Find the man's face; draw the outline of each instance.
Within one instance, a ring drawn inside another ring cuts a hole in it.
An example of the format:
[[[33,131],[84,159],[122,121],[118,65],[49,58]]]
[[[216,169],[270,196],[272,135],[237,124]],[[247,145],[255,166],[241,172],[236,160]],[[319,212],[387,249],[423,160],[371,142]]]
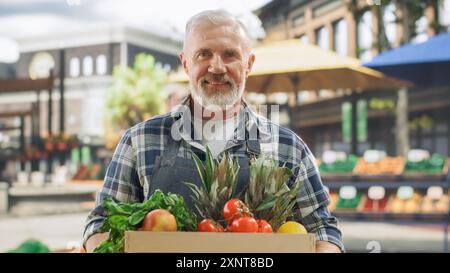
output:
[[[251,70],[254,60],[254,55],[250,53],[241,29],[235,24],[224,24],[219,26],[208,23],[202,22],[192,28],[185,41],[184,49],[180,56],[181,61],[185,70],[189,77],[192,97],[201,100],[204,106],[217,105],[224,109],[227,105],[232,105],[241,99],[245,86],[245,81]]]

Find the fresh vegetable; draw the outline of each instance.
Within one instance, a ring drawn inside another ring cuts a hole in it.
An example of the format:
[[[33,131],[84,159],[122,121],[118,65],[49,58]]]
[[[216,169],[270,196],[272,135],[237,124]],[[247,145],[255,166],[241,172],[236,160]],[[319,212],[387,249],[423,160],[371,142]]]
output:
[[[347,199],[339,198],[336,205],[336,209],[356,209],[360,202],[361,198],[361,193],[357,193],[354,199]]]
[[[405,172],[413,172],[434,173],[441,173],[443,169],[445,162],[445,157],[439,154],[433,154],[430,159],[423,160],[419,162],[412,162],[408,160],[405,167]]]
[[[250,210],[246,204],[245,203],[238,199],[232,199],[227,202],[226,203],[223,209],[223,213],[225,221],[231,221],[239,217],[246,216],[251,216]]]
[[[259,226],[255,219],[265,220],[272,229],[278,228],[287,218],[292,216],[298,193],[300,189],[300,179],[295,178],[292,170],[284,166],[280,167],[277,161],[268,159],[262,155],[258,158],[252,159],[250,169],[250,180],[248,186],[239,194],[236,190],[239,167],[236,161],[229,155],[224,156],[220,162],[214,159],[207,146],[204,164],[194,153],[193,157],[202,183],[201,187],[186,182],[193,193],[193,202],[200,215],[204,218],[213,220],[227,226],[226,231],[238,232],[245,230],[244,232],[258,232]],[[305,167],[301,165],[299,175],[306,175]],[[265,227],[261,229],[267,232],[269,228]],[[240,226],[249,227],[249,230]]]
[[[215,221],[211,219],[203,219],[198,225],[197,231],[202,232],[224,232],[224,228],[218,223]]]
[[[354,173],[358,175],[397,175],[402,173],[404,169],[405,162],[403,157],[387,157],[382,160],[377,162],[368,162],[361,158],[354,169]]]
[[[358,157],[354,155],[350,155],[346,160],[338,160],[333,163],[328,164],[323,162],[319,165],[319,168],[320,172],[325,173],[351,173],[358,161]]]
[[[146,215],[143,221],[143,224],[141,229],[139,230],[146,231],[177,231],[177,223],[175,218],[173,214],[172,215],[169,211],[162,209],[155,209],[157,210],[153,210]]]
[[[48,246],[37,240],[31,239],[22,243],[16,248],[8,251],[8,253],[49,253],[51,252]]]
[[[287,221],[287,222],[280,226],[280,227],[277,231],[277,233],[300,234],[307,234],[307,231],[305,227],[299,223],[294,221]]]
[[[258,221],[257,219],[258,227],[258,233],[273,233],[273,231],[272,227],[267,221],[260,219]]]
[[[257,233],[259,228],[257,221],[252,217],[246,216],[242,217],[240,217],[232,221],[228,231],[235,232],[253,233]]]
[[[110,198],[103,199],[103,208],[106,210],[107,216],[99,232],[109,232],[109,238],[100,244],[93,252],[101,253],[124,252],[124,233],[128,230],[136,230],[140,228],[145,217],[149,212],[158,209],[164,209],[170,212],[175,217],[178,230],[193,231],[197,229],[197,224],[195,215],[187,207],[182,197],[178,195],[169,193],[167,195],[157,189],[148,200],[142,203],[118,203]]]

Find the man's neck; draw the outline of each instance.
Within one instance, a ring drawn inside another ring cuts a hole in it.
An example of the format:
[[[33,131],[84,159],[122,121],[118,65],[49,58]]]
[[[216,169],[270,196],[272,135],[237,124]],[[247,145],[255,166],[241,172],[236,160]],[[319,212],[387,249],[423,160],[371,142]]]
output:
[[[232,118],[238,116],[241,109],[241,97],[232,105],[224,109],[218,106],[212,107],[208,106],[204,106],[198,102],[191,96],[190,103],[191,109],[195,118],[206,120],[224,120]]]

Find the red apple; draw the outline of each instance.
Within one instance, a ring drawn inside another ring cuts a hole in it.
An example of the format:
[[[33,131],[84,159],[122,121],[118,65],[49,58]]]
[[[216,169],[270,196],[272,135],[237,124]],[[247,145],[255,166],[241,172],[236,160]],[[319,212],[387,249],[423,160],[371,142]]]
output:
[[[175,217],[169,211],[162,209],[157,209],[150,212],[145,216],[141,230],[146,231],[177,231],[177,225]]]

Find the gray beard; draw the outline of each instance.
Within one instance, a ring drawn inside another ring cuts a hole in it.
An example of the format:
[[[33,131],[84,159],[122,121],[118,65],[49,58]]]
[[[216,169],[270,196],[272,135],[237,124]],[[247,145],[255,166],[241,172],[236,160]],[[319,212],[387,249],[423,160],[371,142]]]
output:
[[[239,100],[243,93],[245,84],[239,85],[234,85],[230,91],[226,93],[218,93],[208,96],[207,94],[206,96],[200,82],[197,86],[200,88],[196,88],[192,83],[189,83],[191,91],[203,106],[208,107],[212,106],[217,107],[224,109],[235,104]]]

